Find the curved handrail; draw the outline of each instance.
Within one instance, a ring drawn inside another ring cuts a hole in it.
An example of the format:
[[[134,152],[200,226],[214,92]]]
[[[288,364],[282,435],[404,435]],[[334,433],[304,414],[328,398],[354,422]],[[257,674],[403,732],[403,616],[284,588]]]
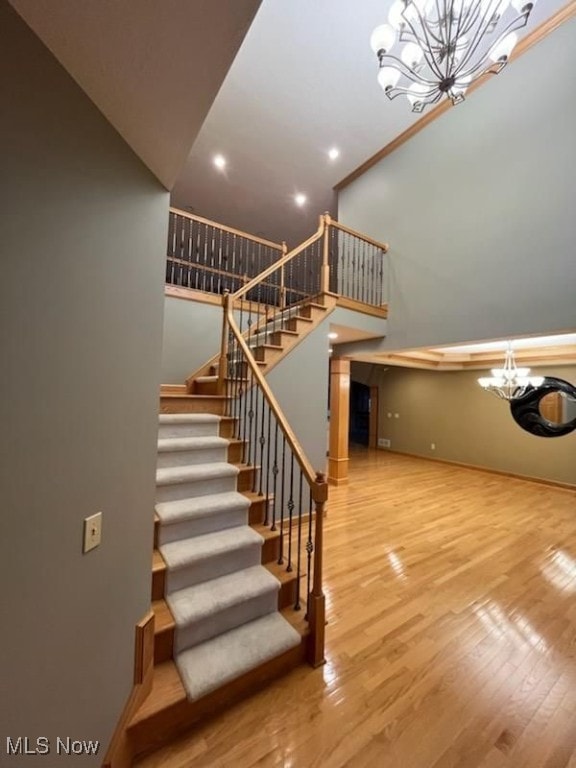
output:
[[[389,244],[380,242],[351,228],[344,225],[337,221],[332,219],[329,214],[325,214],[326,222],[329,227],[333,227],[361,240],[383,251],[383,253],[387,253],[389,249]]]
[[[316,472],[307,458],[302,448],[264,376],[260,370],[244,337],[234,318],[232,309],[233,305],[233,298],[231,294],[226,294],[223,298],[224,309],[227,325],[235,337],[238,344],[242,351],[254,377],[275,417],[305,477],[313,490],[318,485]],[[312,496],[315,501],[319,500],[313,492]]]
[[[284,244],[277,243],[228,226],[200,216],[182,210],[171,206],[168,211],[177,215],[183,217],[228,233],[254,242],[279,251],[283,251]]]
[[[321,216],[318,230],[312,236],[274,263],[260,273],[250,281],[231,295],[232,300],[235,301],[248,293],[249,291],[262,282],[270,275],[280,269],[311,245],[316,242],[323,236],[326,226],[325,217]]]

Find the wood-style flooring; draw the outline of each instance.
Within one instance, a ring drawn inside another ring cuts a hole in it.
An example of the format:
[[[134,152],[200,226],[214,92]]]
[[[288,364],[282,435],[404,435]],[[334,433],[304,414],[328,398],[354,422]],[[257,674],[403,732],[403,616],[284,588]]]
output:
[[[368,450],[352,454],[349,485],[331,489],[326,527],[325,572],[328,617],[326,666],[315,670],[305,666],[196,729],[189,736],[138,763],[141,768],[335,768],[576,768],[576,493],[542,485],[388,453]]]

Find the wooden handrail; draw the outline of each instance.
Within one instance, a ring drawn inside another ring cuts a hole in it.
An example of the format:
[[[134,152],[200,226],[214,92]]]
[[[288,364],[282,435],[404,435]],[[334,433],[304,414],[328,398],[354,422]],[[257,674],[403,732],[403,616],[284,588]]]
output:
[[[283,251],[283,244],[276,243],[242,231],[230,227],[222,224],[170,206],[169,211],[175,214],[215,228],[266,246],[279,251]]]
[[[314,501],[322,499],[317,499],[318,495],[316,473],[307,458],[301,446],[289,424],[265,378],[255,360],[233,316],[233,294],[224,294],[223,303],[226,323],[236,338],[238,344],[242,350],[254,378],[258,384],[288,443],[302,471],[312,490],[312,497]]]
[[[386,253],[389,249],[389,244],[380,242],[363,234],[332,219],[329,214],[325,214],[326,222],[327,226],[334,227],[355,237],[367,243],[376,247]]]
[[[271,274],[282,267],[323,236],[325,229],[325,221],[324,216],[321,216],[318,231],[301,244],[264,270],[258,275],[232,295],[232,299],[236,300],[247,293]]]

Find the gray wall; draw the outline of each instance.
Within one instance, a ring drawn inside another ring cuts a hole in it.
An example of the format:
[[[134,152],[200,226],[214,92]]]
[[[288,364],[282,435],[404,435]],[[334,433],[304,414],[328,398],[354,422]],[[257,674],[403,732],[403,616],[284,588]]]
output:
[[[439,372],[352,362],[351,380],[379,387],[378,437],[391,440],[391,449],[432,458],[438,458],[532,477],[558,481],[576,485],[576,432],[559,438],[547,439],[531,435],[520,428],[511,417],[508,404],[483,390],[477,383],[477,377],[489,375],[486,371]],[[555,376],[576,383],[576,366],[536,367],[533,374]]]
[[[220,350],[223,311],[222,307],[166,296],[164,304],[164,327],[162,353],[161,377],[164,384],[182,384],[190,374]]]
[[[328,434],[327,429],[328,400],[329,346],[327,337],[330,319],[334,315],[329,315],[294,349],[267,375],[267,380],[291,426],[315,470],[325,472],[327,459],[326,460]]]
[[[168,195],[45,48],[3,0],[0,4],[0,99],[2,103],[1,244],[2,261],[0,358],[2,365],[0,412],[1,493],[0,538],[2,641],[0,671],[0,765],[99,765],[133,681],[134,625],[149,608],[156,436]],[[59,736],[103,741],[98,758],[51,756],[5,757],[6,736]],[[104,513],[102,546],[84,556],[81,551],[83,518],[98,511]]]
[[[388,334],[383,347],[393,349],[576,328],[576,260],[573,255],[576,229],[573,207],[576,196],[576,105],[565,77],[576,67],[576,20],[571,20],[469,96],[465,103],[451,109],[347,187],[339,194],[339,220],[390,244],[391,277]]]

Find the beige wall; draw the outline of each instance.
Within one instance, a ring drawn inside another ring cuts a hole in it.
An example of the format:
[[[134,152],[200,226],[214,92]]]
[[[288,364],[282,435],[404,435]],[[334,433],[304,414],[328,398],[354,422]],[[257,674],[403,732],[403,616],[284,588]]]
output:
[[[576,432],[563,437],[548,439],[533,436],[519,428],[513,420],[506,403],[483,391],[476,382],[478,377],[487,374],[481,371],[439,372],[352,363],[352,380],[379,386],[379,438],[390,438],[392,450],[459,462],[534,477],[576,484]],[[537,368],[537,374],[555,376],[576,383],[576,365],[553,368]]]

